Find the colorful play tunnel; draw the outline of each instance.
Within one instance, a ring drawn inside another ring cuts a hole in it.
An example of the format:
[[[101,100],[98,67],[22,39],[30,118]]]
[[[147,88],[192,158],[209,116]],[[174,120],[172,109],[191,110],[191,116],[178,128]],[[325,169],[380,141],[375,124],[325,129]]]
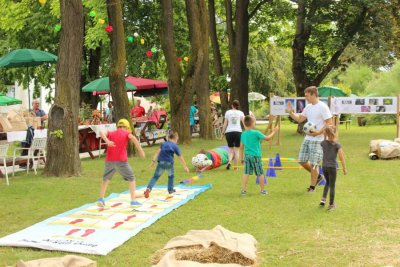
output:
[[[208,170],[219,167],[219,166],[227,164],[229,160],[228,154],[229,148],[228,150],[228,146],[224,145],[226,146],[221,146],[208,151],[207,151],[206,155],[208,159],[209,159],[214,163],[209,167],[206,169]]]

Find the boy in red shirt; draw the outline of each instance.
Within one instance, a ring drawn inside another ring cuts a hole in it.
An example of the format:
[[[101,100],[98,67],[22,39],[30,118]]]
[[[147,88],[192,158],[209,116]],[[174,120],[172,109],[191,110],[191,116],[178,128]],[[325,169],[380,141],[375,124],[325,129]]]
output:
[[[130,204],[134,206],[140,205],[142,204],[135,200],[135,188],[136,186],[134,174],[130,166],[127,161],[128,160],[127,153],[127,148],[129,140],[134,144],[140,158],[145,158],[145,154],[138,141],[131,133],[132,131],[129,122],[125,119],[119,120],[117,125],[118,129],[112,132],[101,132],[101,138],[107,143],[107,150],[103,180],[101,186],[100,197],[97,204],[100,207],[105,207],[105,202],[104,197],[109,182],[117,170],[123,176],[124,180],[129,181],[129,187],[131,198]]]

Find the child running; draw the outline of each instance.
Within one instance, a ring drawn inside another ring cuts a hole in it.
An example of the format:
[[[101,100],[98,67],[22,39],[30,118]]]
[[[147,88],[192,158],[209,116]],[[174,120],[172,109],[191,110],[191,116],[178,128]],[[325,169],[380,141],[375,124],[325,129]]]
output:
[[[145,154],[136,137],[131,134],[132,131],[129,122],[125,119],[120,119],[117,124],[118,130],[110,132],[104,131],[100,133],[102,139],[107,143],[107,149],[105,162],[105,166],[102,184],[101,185],[100,197],[97,204],[100,208],[105,206],[105,202],[104,198],[108,184],[117,170],[123,176],[124,180],[129,181],[129,187],[131,199],[130,205],[135,206],[141,205],[135,198],[135,188],[136,186],[134,173],[127,161],[128,160],[127,153],[127,148],[129,140],[134,144],[140,158],[145,158]]]
[[[344,175],[346,175],[347,171],[345,159],[343,150],[340,145],[336,140],[336,131],[334,126],[327,126],[324,130],[325,141],[320,142],[323,150],[323,164],[322,162],[323,171],[326,181],[322,197],[320,202],[320,206],[323,207],[325,206],[328,190],[330,191],[330,195],[329,204],[328,210],[334,210],[336,207],[334,200],[335,196],[335,187],[337,172],[337,163],[336,159],[338,154],[342,165]]]
[[[246,129],[241,136],[240,151],[240,155],[241,163],[244,163],[244,172],[242,182],[242,186],[241,195],[246,195],[246,191],[247,183],[249,175],[255,174],[258,178],[260,187],[261,189],[260,193],[264,195],[268,193],[264,188],[264,171],[262,161],[261,146],[260,142],[263,140],[271,140],[276,132],[278,131],[278,127],[275,127],[270,135],[266,136],[259,131],[254,129],[256,121],[254,117],[247,115],[244,119],[244,125]]]
[[[175,192],[174,187],[174,153],[178,156],[180,161],[183,166],[185,171],[189,172],[188,168],[177,144],[179,137],[177,132],[171,131],[169,135],[169,141],[162,143],[160,149],[156,153],[153,158],[151,166],[152,168],[157,160],[158,163],[152,179],[150,181],[144,193],[145,198],[148,198],[152,189],[162,174],[167,170],[168,176],[168,193],[171,194]]]

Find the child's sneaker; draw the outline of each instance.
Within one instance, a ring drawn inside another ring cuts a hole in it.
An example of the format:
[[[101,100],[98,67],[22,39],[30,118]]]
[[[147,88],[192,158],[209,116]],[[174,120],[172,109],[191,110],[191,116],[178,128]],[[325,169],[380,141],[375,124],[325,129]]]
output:
[[[172,194],[176,192],[176,190],[174,188],[172,191],[168,191],[169,194]]]
[[[103,198],[99,198],[97,204],[97,206],[103,208],[101,207],[105,207],[105,202]]]
[[[147,188],[144,193],[145,198],[149,198],[150,192],[151,191],[150,188]]]
[[[241,193],[241,195],[246,195],[248,193],[244,190],[242,190]]]
[[[260,194],[265,195],[269,193],[265,190],[262,190],[261,189]]]
[[[226,167],[227,170],[229,170],[231,166],[231,163],[229,161]]]
[[[308,188],[307,189],[307,193],[314,193],[315,191],[316,190],[310,187]]]
[[[328,208],[328,211],[332,211],[336,209],[336,205],[334,204],[330,204]]]
[[[319,207],[324,207],[326,202],[326,199],[324,198],[322,198],[319,205],[321,206]]]
[[[136,201],[131,201],[130,204],[132,206],[139,206],[143,205],[139,202],[135,200]]]
[[[326,178],[324,176],[320,174],[320,176],[319,174],[317,180],[316,184],[317,186],[321,184],[320,183]]]

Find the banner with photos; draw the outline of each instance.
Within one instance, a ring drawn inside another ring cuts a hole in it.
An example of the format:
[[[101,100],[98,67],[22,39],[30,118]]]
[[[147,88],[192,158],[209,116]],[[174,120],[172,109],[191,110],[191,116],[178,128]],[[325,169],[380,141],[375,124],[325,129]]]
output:
[[[397,97],[339,97],[335,98],[332,98],[332,102],[331,109],[332,113],[337,114],[396,114],[398,109],[397,108]]]
[[[270,111],[271,115],[289,115],[288,108],[289,103],[291,104],[293,109],[295,113],[302,113],[304,109],[308,103],[304,97],[272,97],[274,98],[270,98]],[[320,100],[328,105],[328,98],[324,97],[325,98],[320,98]]]

